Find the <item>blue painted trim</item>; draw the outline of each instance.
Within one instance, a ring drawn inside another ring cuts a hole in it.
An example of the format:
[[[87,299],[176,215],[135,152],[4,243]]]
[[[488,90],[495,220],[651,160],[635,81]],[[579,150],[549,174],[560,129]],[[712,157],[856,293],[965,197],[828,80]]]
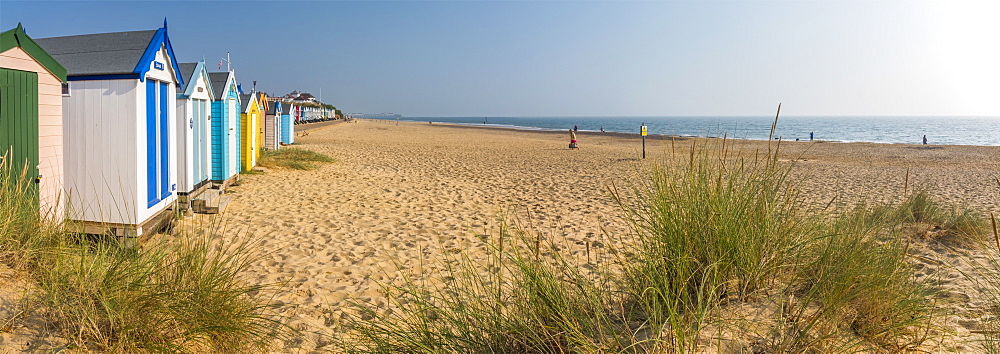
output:
[[[93,75],[71,76],[67,77],[67,81],[76,81],[99,80],[107,80],[130,79],[139,79],[139,76],[136,74],[111,74],[107,75]]]
[[[168,36],[166,26],[157,30],[153,38],[150,42],[133,72],[139,75],[139,80],[144,82],[146,73],[150,70],[150,63],[155,60],[156,54],[164,43],[174,72],[173,76],[179,87],[182,87],[185,79],[181,78],[178,63]]]
[[[159,153],[160,161],[160,183],[158,184],[160,191],[160,199],[165,199],[170,196],[169,165],[169,132],[168,123],[170,107],[168,104],[168,85],[164,82],[159,82],[160,103],[159,140],[160,149]]]
[[[147,168],[147,195],[148,207],[152,207],[161,200],[157,196],[157,148],[156,139],[157,135],[156,128],[157,114],[156,110],[157,106],[156,91],[156,80],[150,80],[146,82],[146,128]]]

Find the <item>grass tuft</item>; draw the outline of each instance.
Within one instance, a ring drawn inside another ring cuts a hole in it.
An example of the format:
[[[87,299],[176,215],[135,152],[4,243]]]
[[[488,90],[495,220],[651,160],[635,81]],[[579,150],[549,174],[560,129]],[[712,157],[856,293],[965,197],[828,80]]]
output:
[[[272,168],[282,168],[300,170],[311,170],[319,167],[318,163],[325,163],[334,162],[334,159],[322,154],[309,150],[298,148],[287,148],[265,151],[259,160],[258,164],[263,167]]]
[[[581,272],[579,267],[563,255],[555,244],[541,241],[541,235],[528,233],[520,226],[508,227],[504,225],[490,246],[493,254],[487,266],[463,256],[447,259],[445,270],[439,277],[420,281],[406,279],[402,285],[388,285],[383,286],[392,308],[390,312],[362,303],[355,303],[356,314],[348,318],[345,327],[351,335],[340,341],[340,350],[347,352],[382,353],[409,352],[434,353],[447,352],[536,353],[622,351],[636,344],[624,322],[609,315],[608,307],[613,303],[613,293],[600,286],[601,282]]]
[[[120,352],[144,351],[191,352],[221,351],[225,352],[266,350],[273,339],[287,333],[271,314],[266,297],[270,290],[264,286],[248,285],[240,275],[254,259],[249,239],[236,242],[222,242],[212,227],[181,234],[173,240],[156,243],[143,248],[128,247],[111,238],[67,234],[72,226],[40,220],[31,184],[0,170],[0,258],[7,264],[24,270],[35,286],[33,301],[35,311],[49,321],[49,328],[75,346],[92,350]]]

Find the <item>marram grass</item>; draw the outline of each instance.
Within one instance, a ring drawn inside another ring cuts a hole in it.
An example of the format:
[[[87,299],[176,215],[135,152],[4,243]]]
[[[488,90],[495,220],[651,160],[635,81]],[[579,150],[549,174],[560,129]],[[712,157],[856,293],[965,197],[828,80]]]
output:
[[[239,241],[223,242],[217,235],[218,226],[208,226],[190,233],[182,233],[169,242],[149,244],[140,249],[121,245],[112,238],[71,235],[65,231],[73,228],[39,218],[31,184],[0,170],[0,260],[25,272],[34,285],[29,298],[29,309],[48,321],[46,334],[65,338],[72,347],[114,352],[150,351],[157,352],[223,352],[260,351],[268,348],[273,340],[289,333],[271,314],[267,296],[270,290],[266,286],[250,285],[240,275],[254,259],[249,249],[255,245],[246,238],[234,237]]]
[[[627,191],[630,196],[611,191],[632,226],[632,235],[607,235],[608,239],[629,241],[607,246],[608,259],[592,271],[582,272],[573,256],[560,252],[534,230],[502,217],[503,228],[491,238],[492,259],[483,265],[461,254],[438,259],[447,266],[445,273],[383,285],[391,310],[357,302],[354,315],[347,318],[336,350],[360,352],[490,353],[647,352],[683,353],[719,350],[724,339],[728,350],[774,352],[895,352],[919,349],[936,332],[935,321],[941,313],[935,307],[932,280],[916,280],[908,262],[911,239],[898,228],[908,203],[870,208],[861,206],[838,215],[810,215],[800,207],[794,185],[788,182],[790,166],[777,160],[778,143],[774,150],[758,156],[730,156],[731,151],[693,147],[687,160],[654,168],[646,181]],[[764,320],[749,327],[728,315],[737,308],[770,302],[779,304]],[[725,339],[708,328],[729,328]]]
[[[322,154],[313,151],[300,148],[285,147],[280,149],[265,151],[261,156],[258,163],[260,166],[270,168],[282,168],[300,170],[309,170],[317,168],[319,163],[327,163],[335,161],[334,159]]]

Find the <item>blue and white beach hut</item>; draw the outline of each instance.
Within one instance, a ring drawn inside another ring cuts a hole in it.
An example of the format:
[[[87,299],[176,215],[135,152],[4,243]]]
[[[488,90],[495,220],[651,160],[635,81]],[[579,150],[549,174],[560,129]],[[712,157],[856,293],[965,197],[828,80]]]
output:
[[[212,123],[211,127],[212,155],[212,165],[211,180],[215,183],[222,184],[223,189],[238,179],[239,167],[239,143],[240,114],[241,110],[237,85],[234,72],[224,72],[208,73],[216,100],[212,101]]]
[[[196,63],[183,63],[178,65],[182,76],[185,80],[185,85],[182,91],[177,94],[177,110],[178,162],[177,177],[179,205],[189,206],[191,199],[196,197],[208,186],[211,179],[211,115],[212,103],[215,97],[204,60]]]
[[[68,219],[84,221],[84,232],[134,237],[157,229],[172,219],[168,209],[176,200],[176,90],[183,83],[165,25],[155,30],[94,34],[36,39],[37,43],[67,69],[68,93],[63,96],[65,176]]]

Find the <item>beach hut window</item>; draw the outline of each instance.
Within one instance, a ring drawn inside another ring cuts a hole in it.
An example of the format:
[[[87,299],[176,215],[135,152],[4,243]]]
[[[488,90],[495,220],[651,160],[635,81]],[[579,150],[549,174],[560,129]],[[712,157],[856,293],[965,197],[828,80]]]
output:
[[[65,82],[61,84],[62,95],[65,96],[70,96],[69,82]]]

